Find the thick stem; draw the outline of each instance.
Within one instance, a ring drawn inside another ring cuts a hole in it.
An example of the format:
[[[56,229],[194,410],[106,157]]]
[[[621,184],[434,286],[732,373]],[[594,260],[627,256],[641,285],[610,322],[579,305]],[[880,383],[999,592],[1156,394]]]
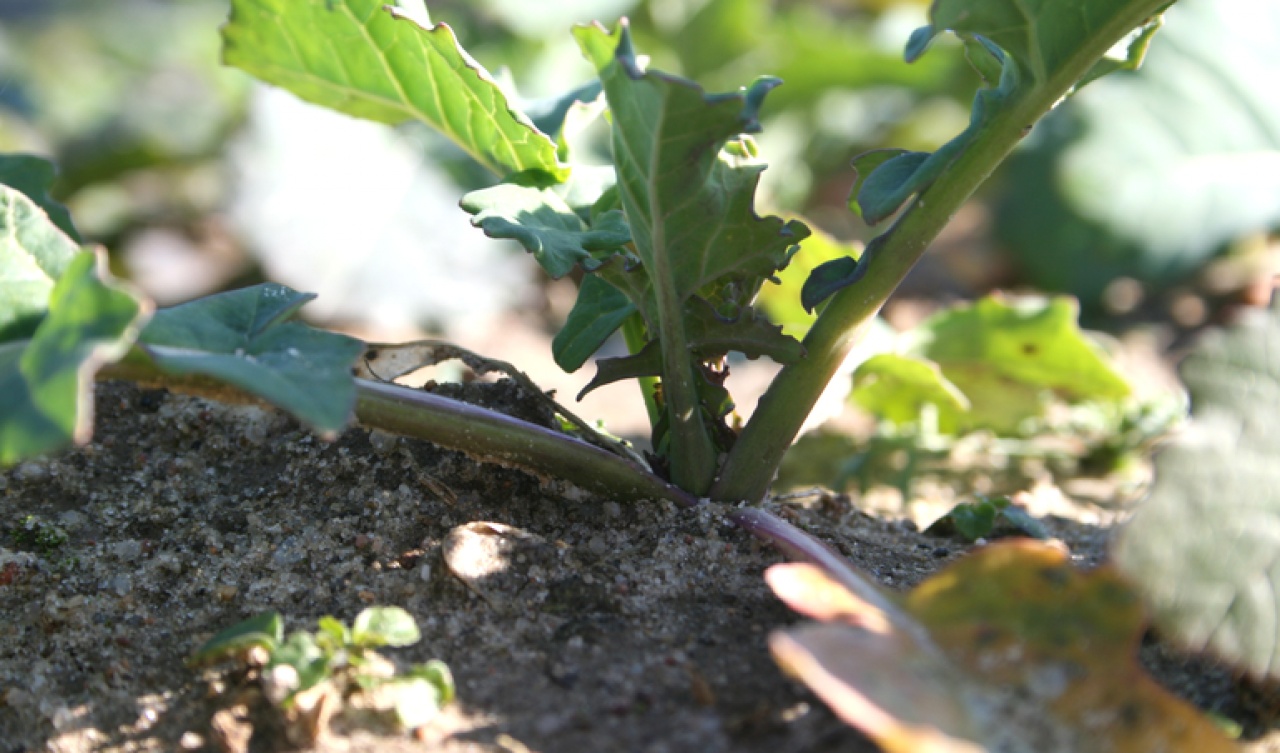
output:
[[[685,507],[697,505],[698,499],[651,473],[618,456],[567,435],[490,410],[394,384],[356,379],[355,419],[366,426],[433,442],[445,448],[460,451],[479,461],[521,469],[543,479],[560,479],[606,498],[621,501],[668,500]],[[267,404],[251,394],[207,377],[172,377],[159,372],[154,366],[140,362],[124,362],[101,369],[98,379],[124,379],[226,402]]]
[[[758,501],[764,497],[783,457],[824,389],[886,301],[949,220],[1040,117],[1049,111],[1115,43],[1167,4],[1169,0],[1134,0],[1125,14],[1119,14],[1108,27],[1100,29],[1053,78],[1009,102],[1007,108],[987,123],[964,151],[929,188],[923,190],[881,239],[881,245],[862,280],[834,295],[804,340],[807,356],[798,363],[784,367],[772,383],[733,447],[709,496],[722,501]]]

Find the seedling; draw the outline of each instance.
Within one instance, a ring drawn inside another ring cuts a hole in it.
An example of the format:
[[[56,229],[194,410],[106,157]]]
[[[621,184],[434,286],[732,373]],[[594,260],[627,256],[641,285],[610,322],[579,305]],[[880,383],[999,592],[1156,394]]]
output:
[[[283,619],[275,612],[264,613],[218,633],[194,652],[188,663],[198,665],[235,657],[258,666],[255,672],[266,698],[283,710],[295,737],[303,730],[313,741],[331,715],[350,705],[393,713],[399,725],[410,729],[426,723],[455,696],[452,678],[447,666],[436,660],[400,672],[372,649],[384,646],[400,647],[415,644],[421,636],[411,615],[397,607],[375,607],[362,610],[351,627],[328,615],[319,619],[317,632],[295,631],[285,638]]]

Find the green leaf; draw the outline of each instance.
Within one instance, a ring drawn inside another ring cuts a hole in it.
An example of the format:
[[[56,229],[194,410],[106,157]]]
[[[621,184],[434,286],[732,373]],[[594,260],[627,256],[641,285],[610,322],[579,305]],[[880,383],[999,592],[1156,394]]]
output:
[[[59,278],[48,299],[48,311],[30,339],[0,343],[0,467],[48,452],[72,441],[87,442],[92,430],[92,391],[94,376],[99,366],[116,361],[128,351],[149,312],[149,305],[109,279],[105,251],[76,254]],[[17,193],[5,188],[6,197]]]
[[[330,657],[323,652],[312,634],[302,631],[298,631],[291,634],[285,642],[272,651],[268,669],[281,665],[291,665],[297,672],[299,684],[283,703],[287,706],[295,695],[319,684],[328,678],[331,673],[329,665]]]
[[[770,320],[782,326],[784,333],[794,337],[803,337],[816,317],[805,309],[801,300],[800,292],[806,280],[817,266],[833,260],[848,258],[855,262],[862,252],[861,243],[844,243],[819,230],[815,230],[812,234],[801,242],[799,251],[793,254],[787,266],[775,275],[776,282],[770,281],[763,285],[757,297],[757,306],[766,312]]]
[[[768,277],[786,262],[789,249],[809,234],[802,222],[756,216],[752,200],[764,164],[730,157],[721,149],[739,134],[759,131],[757,113],[765,95],[778,81],[759,81],[744,93],[708,95],[693,82],[653,71],[639,69],[626,27],[613,36],[598,26],[574,28],[580,45],[600,74],[613,116],[613,150],[618,173],[618,188],[638,254],[651,276],[664,269],[663,285],[671,285],[680,303],[705,285],[725,279],[752,280]]]
[[[421,634],[412,616],[401,607],[372,607],[364,610],[357,616],[351,631],[351,643],[357,646],[370,648],[387,645],[396,647],[410,645],[420,640]]]
[[[597,374],[577,395],[578,400],[599,387],[625,379],[647,377],[662,377],[662,353],[658,340],[650,340],[641,350],[630,356],[597,360]]]
[[[594,275],[586,275],[583,280],[576,301],[563,327],[552,341],[553,358],[564,371],[571,373],[580,368],[629,317],[636,314],[636,309],[625,294],[601,278]]]
[[[79,244],[80,238],[74,227],[68,210],[49,196],[48,191],[56,177],[56,169],[53,163],[41,157],[25,154],[0,154],[0,183],[18,190],[26,196],[45,212],[51,222],[68,237]]]
[[[804,283],[801,292],[801,304],[805,311],[812,313],[817,306],[840,290],[857,282],[865,273],[867,268],[865,258],[874,247],[874,239],[860,258],[848,257],[838,258],[821,264],[814,268]]]
[[[923,405],[929,404],[937,406],[941,415],[953,415],[967,412],[970,406],[969,401],[959,389],[946,379],[938,365],[925,359],[895,354],[879,354],[863,362],[854,373],[851,399],[866,410],[895,423],[901,424],[919,421]]]
[[[455,691],[452,675],[445,664],[437,660],[433,660],[424,665],[415,665],[405,674],[384,680],[377,685],[378,689],[391,688],[395,694],[394,706],[398,721],[404,728],[411,729],[426,724],[438,713],[439,709],[453,700]]]
[[[416,119],[437,128],[499,177],[531,169],[541,170],[563,181],[570,169],[557,162],[554,143],[522,114],[512,109],[490,74],[459,46],[452,30],[445,24],[432,25],[399,7],[386,5],[384,0],[233,0],[230,22],[223,27],[224,61],[310,101],[348,114],[390,124]]]
[[[1208,650],[1256,677],[1280,678],[1280,624],[1276,618],[1276,594],[1280,589],[1280,570],[1276,562],[1276,537],[1280,527],[1280,381],[1280,315],[1273,309],[1264,319],[1209,334],[1180,367],[1192,400],[1192,421],[1168,443],[1155,459],[1155,483],[1148,499],[1121,532],[1114,553],[1117,564],[1137,584],[1160,627],[1192,650]]]
[[[317,641],[321,648],[327,651],[336,651],[352,643],[352,634],[350,629],[339,620],[331,616],[323,616],[318,621],[318,628]]]
[[[859,200],[859,195],[866,182],[879,167],[889,161],[904,155],[911,154],[908,150],[894,148],[873,150],[859,154],[853,159],[852,164],[854,171],[854,182],[849,195],[848,206],[857,216],[862,217],[862,210]]]
[[[16,188],[0,186],[0,342],[30,337],[47,312],[49,298],[56,283],[79,252],[79,246],[55,225],[35,201]]]
[[[931,158],[931,153],[903,151],[880,163],[864,180],[859,178],[860,185],[857,189],[857,212],[870,226],[894,214],[910,196],[925,187],[925,175],[920,168]]]
[[[1069,401],[1092,399],[1114,400],[1127,396],[1131,390],[1100,349],[1077,327],[1078,304],[1071,298],[1005,300],[992,295],[969,306],[959,307],[934,315],[909,335],[903,352],[938,363],[944,377],[967,397],[972,410],[956,419],[961,428],[984,427],[1011,434],[1023,420],[1043,413],[1042,393],[1049,391]],[[940,428],[951,432],[957,428],[940,412]]]
[[[188,664],[195,665],[218,660],[229,655],[241,653],[252,647],[262,647],[273,653],[283,640],[283,620],[280,614],[273,611],[251,618],[220,632],[197,649],[188,660]]]
[[[211,296],[158,312],[140,337],[146,351],[161,371],[175,376],[198,375],[213,377],[269,401],[322,432],[335,432],[345,425],[354,401],[354,383],[350,369],[365,347],[358,339],[319,330],[289,320],[315,295],[298,293],[282,285],[270,283]]]
[[[981,499],[972,503],[960,503],[926,529],[927,534],[950,536],[955,533],[972,542],[982,538],[992,538],[1004,522],[1002,535],[1008,535],[1010,527],[1014,532],[1039,539],[1047,539],[1048,535],[1042,524],[1023,509],[1015,505],[1007,498]]]
[[[553,189],[506,183],[466,194],[461,201],[462,208],[473,215],[472,224],[483,229],[489,237],[516,240],[532,253],[547,273],[557,279],[567,274],[579,263],[588,271],[600,265],[591,253],[617,249],[631,240],[626,221],[620,211],[606,212],[589,227]]]
[[[743,308],[732,318],[723,317],[703,298],[694,296],[686,304],[686,334],[689,347],[704,359],[725,355],[729,352],[740,352],[750,359],[767,356],[777,362],[785,364],[798,362],[804,355],[804,348],[798,340],[784,334],[781,327],[770,322],[751,308]]]

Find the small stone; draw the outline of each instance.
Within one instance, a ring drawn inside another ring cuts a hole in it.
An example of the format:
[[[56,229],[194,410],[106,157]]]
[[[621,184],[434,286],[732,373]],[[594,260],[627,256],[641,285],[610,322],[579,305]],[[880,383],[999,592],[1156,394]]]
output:
[[[399,442],[399,436],[375,429],[369,432],[369,440],[375,451],[382,455],[386,455],[393,451]]]
[[[602,555],[606,552],[608,547],[602,536],[594,536],[589,541],[587,547],[593,554]]]
[[[188,750],[192,751],[199,750],[205,747],[205,740],[203,736],[195,732],[188,731],[183,733],[179,740],[179,747],[183,750]]]
[[[238,587],[234,585],[219,585],[215,590],[215,594],[218,599],[223,602],[230,602],[235,598],[238,592]]]
[[[369,590],[361,590],[356,593],[359,599],[367,603],[373,602],[376,598],[376,594]]]
[[[606,515],[610,517],[617,517],[621,515],[621,507],[618,503],[610,501],[603,504],[602,507]]]
[[[934,557],[941,558],[948,556],[950,554],[950,550],[946,547],[938,547],[932,550],[932,554]]]
[[[110,587],[121,597],[127,595],[132,589],[132,582],[130,577],[126,575],[120,575],[113,578],[110,583]]]

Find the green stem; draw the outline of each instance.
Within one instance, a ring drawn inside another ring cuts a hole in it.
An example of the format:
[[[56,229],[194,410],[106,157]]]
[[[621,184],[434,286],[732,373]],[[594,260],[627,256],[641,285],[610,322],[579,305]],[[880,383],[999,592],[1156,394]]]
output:
[[[643,319],[638,313],[627,318],[624,322],[622,328],[623,336],[629,353],[633,355],[639,353],[648,340],[648,336]],[[660,380],[654,377],[641,377],[637,379],[645,404],[651,428],[656,426],[661,417],[661,408],[656,399],[656,389]]]
[[[1167,4],[1169,0],[1134,0],[1126,13],[1117,15],[1107,27],[1100,29],[1052,79],[1011,97],[1002,112],[991,120],[937,180],[923,191],[880,239],[881,244],[860,281],[834,295],[804,340],[807,356],[798,363],[784,367],[768,388],[725,462],[708,496],[718,501],[762,500],[782,459],[822,392],[886,301],[950,219],[1035,123],[1069,91],[1114,44]]]

